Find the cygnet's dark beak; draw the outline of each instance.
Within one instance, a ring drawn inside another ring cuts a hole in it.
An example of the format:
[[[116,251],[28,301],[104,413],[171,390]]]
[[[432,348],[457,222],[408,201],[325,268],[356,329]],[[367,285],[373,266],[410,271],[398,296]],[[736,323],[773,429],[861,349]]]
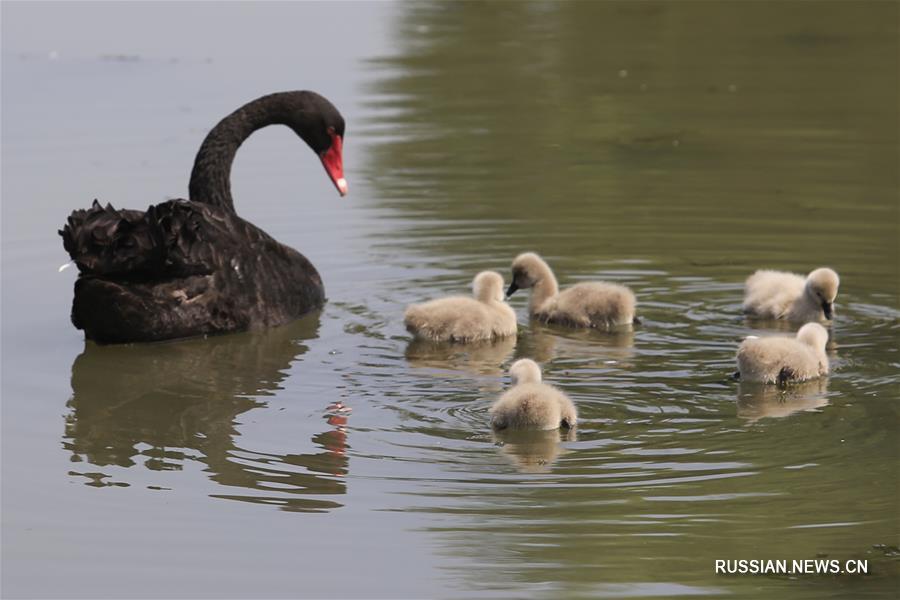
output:
[[[833,303],[825,301],[822,305],[822,310],[823,308],[825,319],[831,320],[833,316]]]
[[[508,288],[506,292],[506,297],[508,298],[519,289],[519,288],[515,282],[513,281]]]

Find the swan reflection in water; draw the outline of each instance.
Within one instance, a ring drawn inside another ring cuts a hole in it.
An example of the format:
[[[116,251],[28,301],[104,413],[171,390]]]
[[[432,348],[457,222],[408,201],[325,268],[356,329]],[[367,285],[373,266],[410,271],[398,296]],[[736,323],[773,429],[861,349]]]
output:
[[[737,409],[737,415],[753,424],[763,418],[780,418],[789,416],[798,412],[815,410],[828,405],[828,380],[826,376],[812,381],[791,384],[784,386],[771,384],[743,382],[738,386]]]
[[[492,431],[492,438],[494,443],[501,448],[501,453],[522,473],[542,473],[549,472],[551,467],[558,457],[567,452],[561,445],[561,441],[575,441],[577,437],[576,429],[555,429],[551,430],[508,430]]]
[[[72,454],[72,462],[85,461],[95,466],[131,467],[141,461],[149,470],[181,470],[190,460],[204,464],[212,480],[225,487],[242,489],[212,496],[275,505],[290,511],[324,511],[342,506],[326,497],[347,493],[343,478],[348,472],[346,449],[346,408],[339,404],[329,406],[321,432],[312,436],[312,443],[322,451],[308,454],[272,454],[243,449],[235,443],[239,415],[267,405],[265,398],[281,390],[291,364],[307,351],[306,341],[318,338],[319,314],[315,313],[287,325],[267,330],[167,343],[126,346],[99,346],[89,341],[72,366],[72,392],[65,421],[64,445]],[[70,473],[87,477],[90,485],[128,485],[104,483],[102,473]]]

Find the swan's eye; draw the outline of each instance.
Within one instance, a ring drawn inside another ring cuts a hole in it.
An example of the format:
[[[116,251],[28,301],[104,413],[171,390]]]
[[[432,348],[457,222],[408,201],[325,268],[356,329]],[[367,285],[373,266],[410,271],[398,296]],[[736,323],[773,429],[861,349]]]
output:
[[[331,136],[335,135],[335,129],[333,126],[329,126],[328,128],[327,126],[327,133]]]

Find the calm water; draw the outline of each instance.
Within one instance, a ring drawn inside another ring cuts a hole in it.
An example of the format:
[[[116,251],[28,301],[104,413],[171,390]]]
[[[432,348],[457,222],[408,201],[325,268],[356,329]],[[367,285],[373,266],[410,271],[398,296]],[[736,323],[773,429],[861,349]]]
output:
[[[898,5],[894,3],[567,3],[479,4],[3,4],[2,351],[2,592],[5,597],[663,597],[705,595],[755,598],[894,597],[900,584],[898,274]],[[68,321],[74,272],[56,273],[66,258],[56,231],[69,211],[98,199],[137,208],[185,193],[192,158],[206,130],[237,105],[271,90],[313,88],[332,99],[348,120],[346,167],[352,194],[339,200],[314,157],[288,131],[260,131],[240,151],[232,184],[239,212],[311,258],[325,278],[329,301],[323,311],[269,332],[154,345],[107,347],[86,343]],[[518,340],[465,348],[412,343],[401,323],[408,302],[466,291],[475,272],[491,267],[507,275],[511,258],[524,249],[542,252],[565,284],[600,278],[628,283],[637,293],[644,324],[615,335],[529,325],[522,293],[513,298],[522,324]],[[759,266],[805,271],[828,264],[843,276],[831,344],[832,377],[784,392],[729,381],[736,345],[744,335],[786,329],[740,318],[742,280]],[[494,438],[486,424],[488,405],[508,383],[504,369],[518,356],[544,362],[545,377],[572,395],[582,413],[577,435]],[[868,559],[869,576],[716,576],[715,559],[806,559]]]

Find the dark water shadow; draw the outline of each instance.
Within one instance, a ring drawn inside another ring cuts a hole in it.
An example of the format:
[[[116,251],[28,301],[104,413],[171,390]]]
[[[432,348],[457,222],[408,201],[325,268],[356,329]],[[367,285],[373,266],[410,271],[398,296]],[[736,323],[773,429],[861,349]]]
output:
[[[68,402],[63,445],[72,455],[72,462],[86,462],[94,466],[132,467],[140,463],[152,471],[181,470],[192,460],[203,464],[211,479],[224,486],[253,490],[252,494],[215,494],[220,497],[278,505],[288,510],[319,511],[342,506],[331,500],[310,499],[306,496],[345,494],[348,464],[342,407],[331,407],[321,431],[312,437],[312,443],[323,451],[310,454],[263,454],[242,449],[236,442],[241,417],[252,410],[268,406],[265,398],[282,390],[292,364],[308,351],[307,341],[317,339],[321,316],[317,312],[280,328],[169,343],[103,346],[88,342],[72,366],[72,395]],[[89,486],[128,485],[106,481],[104,473],[71,473],[87,477]]]

